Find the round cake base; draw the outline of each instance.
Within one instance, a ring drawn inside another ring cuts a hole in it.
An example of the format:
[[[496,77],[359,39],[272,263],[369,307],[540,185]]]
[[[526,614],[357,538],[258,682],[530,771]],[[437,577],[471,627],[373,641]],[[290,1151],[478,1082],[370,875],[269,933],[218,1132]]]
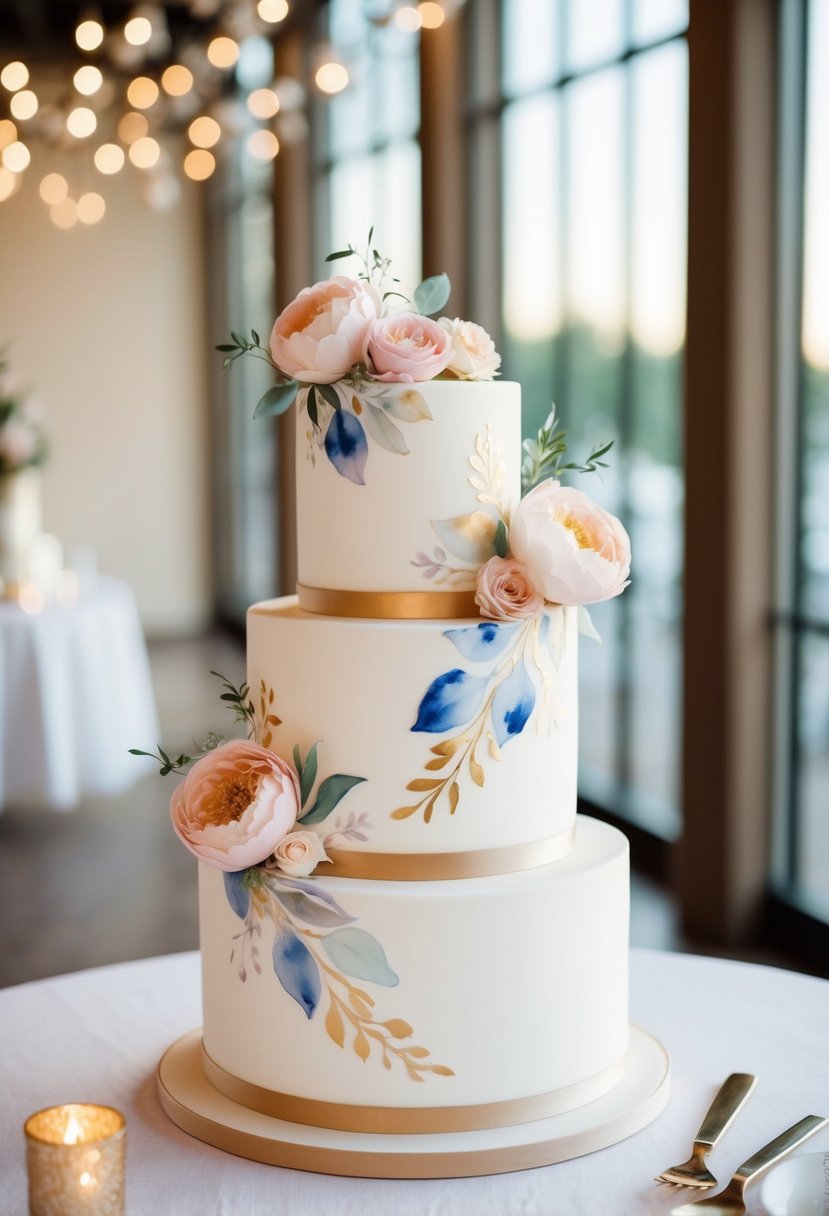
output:
[[[352,1133],[296,1124],[261,1115],[231,1101],[209,1085],[201,1067],[201,1029],[194,1030],[174,1043],[163,1056],[157,1070],[158,1097],[167,1116],[189,1135],[235,1155],[263,1163],[332,1175],[405,1179],[464,1177],[509,1172],[558,1163],[612,1145],[642,1129],[662,1111],[669,1096],[669,1057],[663,1045],[641,1028],[632,1024],[623,1080],[608,1094],[574,1111],[535,1122],[481,1131],[417,1135]]]

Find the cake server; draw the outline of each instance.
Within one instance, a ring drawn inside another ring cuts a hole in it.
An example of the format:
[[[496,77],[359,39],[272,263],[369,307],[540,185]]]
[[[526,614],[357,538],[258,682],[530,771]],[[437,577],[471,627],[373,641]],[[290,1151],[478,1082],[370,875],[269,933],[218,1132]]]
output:
[[[693,1141],[692,1155],[686,1162],[669,1168],[658,1175],[657,1180],[680,1186],[705,1188],[716,1185],[716,1179],[706,1166],[706,1156],[713,1149],[749,1098],[757,1083],[757,1077],[751,1074],[737,1073],[729,1076],[721,1086],[706,1114]]]
[[[669,1216],[745,1216],[747,1209],[744,1196],[746,1186],[829,1122],[826,1118],[810,1115],[788,1129],[762,1148],[739,1167],[725,1189],[717,1195],[696,1200],[672,1209]]]

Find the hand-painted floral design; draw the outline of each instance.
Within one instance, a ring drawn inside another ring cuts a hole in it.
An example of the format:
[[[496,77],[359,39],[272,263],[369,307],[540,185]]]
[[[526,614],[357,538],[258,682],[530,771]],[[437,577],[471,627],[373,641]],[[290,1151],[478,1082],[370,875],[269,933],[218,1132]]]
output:
[[[318,451],[322,451],[339,474],[357,485],[365,485],[365,469],[369,454],[369,438],[392,454],[406,455],[409,451],[404,434],[397,423],[406,424],[433,419],[422,393],[409,387],[392,386],[364,379],[347,378],[330,385],[314,385],[301,389],[298,396],[298,409],[306,411],[311,427],[307,433],[309,459],[315,464]]]
[[[388,1069],[401,1064],[412,1081],[422,1082],[426,1074],[453,1076],[453,1069],[430,1061],[427,1048],[406,1042],[414,1034],[412,1026],[402,1018],[381,1018],[376,1011],[376,1000],[361,983],[390,988],[400,983],[380,943],[373,935],[355,925],[355,920],[325,889],[319,880],[292,879],[261,866],[224,876],[225,890],[232,911],[243,921],[244,928],[235,935],[231,962],[238,962],[238,977],[246,983],[249,964],[259,976],[263,971],[260,948],[265,924],[273,926],[273,940],[269,945],[274,973],[285,992],[296,1002],[309,1020],[324,1006],[326,1034],[339,1048],[346,1048],[346,1042],[364,1063],[373,1055]]]
[[[436,734],[454,733],[434,744],[424,769],[441,775],[416,778],[408,783],[406,789],[423,796],[391,813],[398,821],[420,813],[428,824],[438,804],[444,801],[452,815],[459,805],[464,769],[475,786],[485,785],[485,771],[479,749],[484,746],[492,759],[501,760],[501,749],[524,730],[539,701],[539,684],[542,700],[549,709],[552,704],[552,678],[543,654],[546,650],[556,668],[561,662],[565,610],[553,607],[525,621],[502,623],[490,621],[448,629],[443,633],[465,660],[479,668],[473,672],[456,666],[434,678],[420,702],[412,731]]]

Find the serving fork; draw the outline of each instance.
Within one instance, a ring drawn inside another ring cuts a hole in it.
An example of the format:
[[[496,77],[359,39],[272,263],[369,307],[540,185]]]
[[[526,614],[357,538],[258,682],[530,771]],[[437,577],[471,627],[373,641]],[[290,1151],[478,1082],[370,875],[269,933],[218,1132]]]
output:
[[[744,1197],[745,1187],[829,1122],[826,1118],[810,1115],[788,1129],[763,1147],[739,1167],[724,1190],[716,1195],[689,1202],[671,1210],[670,1216],[745,1216],[747,1210]]]
[[[729,1076],[721,1086],[705,1116],[694,1139],[691,1157],[684,1163],[671,1167],[658,1175],[657,1180],[680,1186],[704,1188],[716,1185],[716,1179],[706,1166],[706,1156],[714,1147],[740,1111],[757,1084],[757,1077],[751,1074],[737,1073]]]

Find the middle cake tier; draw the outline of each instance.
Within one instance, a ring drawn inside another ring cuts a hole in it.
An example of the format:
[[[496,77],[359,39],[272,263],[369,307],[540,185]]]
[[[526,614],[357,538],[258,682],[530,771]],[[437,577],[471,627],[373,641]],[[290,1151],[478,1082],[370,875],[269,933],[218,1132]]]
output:
[[[299,609],[295,596],[256,604],[248,612],[248,676],[260,743],[301,769],[304,800],[299,825],[320,835],[334,864],[320,873],[397,880],[485,876],[530,868],[563,857],[570,849],[576,810],[577,724],[577,610],[552,607],[534,619],[503,623],[476,619],[456,621],[383,621],[310,615]]]

